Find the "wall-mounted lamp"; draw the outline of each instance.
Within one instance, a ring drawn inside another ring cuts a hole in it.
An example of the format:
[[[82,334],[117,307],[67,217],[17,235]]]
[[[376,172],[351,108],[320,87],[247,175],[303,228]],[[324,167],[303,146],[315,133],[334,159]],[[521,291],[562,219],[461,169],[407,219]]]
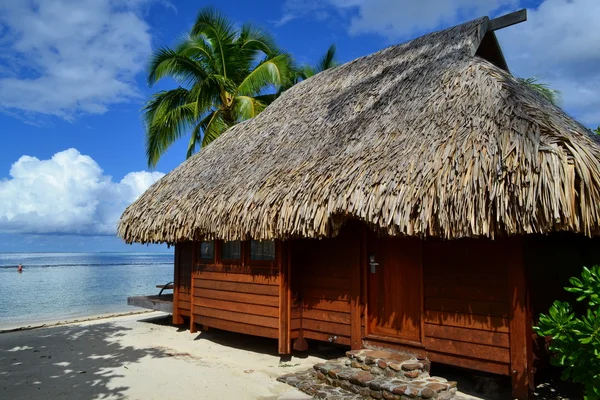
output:
[[[380,264],[375,261],[375,253],[370,253],[368,257],[369,259],[370,269],[370,273],[375,274],[376,272],[377,266]]]

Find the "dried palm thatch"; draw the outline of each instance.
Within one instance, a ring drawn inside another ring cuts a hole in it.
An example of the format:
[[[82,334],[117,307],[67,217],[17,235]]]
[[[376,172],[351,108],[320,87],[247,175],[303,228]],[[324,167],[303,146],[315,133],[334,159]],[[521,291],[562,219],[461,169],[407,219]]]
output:
[[[317,75],[293,87],[255,119],[233,127],[206,148],[161,179],[125,211],[119,223],[118,234],[128,242],[175,242],[203,237],[229,240],[253,238],[257,240],[335,236],[345,218],[361,219],[384,234],[456,238],[541,233],[563,230],[590,235],[600,234],[600,146],[582,126],[515,79],[511,74],[478,55],[491,52],[477,50],[485,37],[489,39],[488,18],[483,18],[360,58]]]

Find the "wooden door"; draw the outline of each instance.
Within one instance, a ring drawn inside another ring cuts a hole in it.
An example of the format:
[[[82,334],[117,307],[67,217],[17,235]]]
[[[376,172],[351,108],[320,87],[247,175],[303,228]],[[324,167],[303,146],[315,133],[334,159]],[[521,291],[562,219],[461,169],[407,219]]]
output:
[[[422,240],[409,238],[374,238],[369,248],[374,254],[375,262],[379,264],[373,271],[367,262],[369,287],[368,320],[368,335],[380,336],[421,343],[422,278]]]

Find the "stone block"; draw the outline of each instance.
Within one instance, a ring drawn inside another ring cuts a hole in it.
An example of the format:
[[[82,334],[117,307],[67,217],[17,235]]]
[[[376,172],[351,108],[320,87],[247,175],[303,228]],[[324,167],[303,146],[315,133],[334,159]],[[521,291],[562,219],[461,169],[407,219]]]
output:
[[[376,359],[372,357],[367,355],[366,357],[365,355],[365,364],[366,364],[370,365],[375,364],[376,360]]]
[[[380,391],[381,389],[381,385],[382,381],[378,380],[372,380],[374,381],[370,381],[369,384],[370,389],[376,391]]]
[[[327,373],[329,377],[333,378],[337,378],[337,376],[342,370],[341,368],[337,367],[335,368],[329,369],[328,373]]]
[[[414,357],[410,355],[397,353],[392,353],[394,354],[390,354],[389,359],[390,359],[398,363],[402,363],[408,361],[414,360]]]
[[[383,372],[379,367],[375,366],[372,366],[369,372],[373,375],[382,375],[383,373]]]
[[[381,391],[377,391],[371,390],[370,393],[370,397],[374,399],[382,399],[383,397],[383,395]]]
[[[324,381],[325,379],[325,375],[320,371],[318,371],[317,374],[317,378],[320,380]]]
[[[420,371],[416,370],[414,371],[407,371],[403,374],[406,378],[413,379],[417,378],[420,374]]]
[[[398,395],[396,395],[387,391],[383,391],[382,394],[383,399],[388,400],[398,400],[402,398]]]
[[[400,385],[393,388],[392,393],[400,395],[406,394],[408,387],[407,385]]]
[[[425,388],[421,390],[420,396],[424,399],[429,399],[433,398],[436,394],[436,392],[430,388]]]
[[[438,393],[442,391],[447,389],[449,387],[445,384],[441,383],[429,383],[428,385],[427,383],[427,388],[431,389],[436,393]]]
[[[402,370],[402,364],[393,362],[388,364],[388,367],[397,372]]]
[[[368,382],[374,380],[374,376],[372,375],[368,372],[364,371],[360,371],[352,375],[351,379],[350,377],[350,382],[364,387],[368,385]]]
[[[352,360],[351,365],[353,368],[357,368],[360,369],[362,365],[362,363],[360,363],[360,362],[356,360]]]
[[[379,368],[383,369],[387,368],[388,364],[385,360],[381,360],[381,359],[377,361],[377,364]]]
[[[405,371],[421,370],[423,367],[423,365],[419,363],[414,363],[408,362],[403,364],[402,364],[401,368]]]
[[[371,392],[369,388],[367,387],[362,387],[364,388],[360,388],[358,392],[359,395],[367,397],[370,396],[370,392]]]
[[[365,355],[378,359],[385,358],[389,358],[392,354],[391,352],[383,350],[366,350]]]
[[[345,390],[350,391],[352,391],[353,386],[350,382],[346,381],[342,381],[340,387]]]

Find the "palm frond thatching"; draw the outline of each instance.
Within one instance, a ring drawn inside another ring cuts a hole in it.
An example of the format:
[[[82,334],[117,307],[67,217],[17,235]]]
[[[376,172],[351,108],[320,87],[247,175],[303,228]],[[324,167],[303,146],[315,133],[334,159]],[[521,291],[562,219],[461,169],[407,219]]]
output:
[[[233,126],[212,143],[160,180],[123,213],[117,233],[128,242],[176,242],[204,237],[229,240],[253,238],[257,240],[335,236],[346,218],[360,219],[383,234],[442,238],[491,237],[565,230],[590,235],[600,235],[600,144],[593,139],[591,132],[514,78],[510,73],[479,56],[477,50],[487,30],[488,18],[483,18],[392,47],[323,72],[292,87],[254,119]]]

